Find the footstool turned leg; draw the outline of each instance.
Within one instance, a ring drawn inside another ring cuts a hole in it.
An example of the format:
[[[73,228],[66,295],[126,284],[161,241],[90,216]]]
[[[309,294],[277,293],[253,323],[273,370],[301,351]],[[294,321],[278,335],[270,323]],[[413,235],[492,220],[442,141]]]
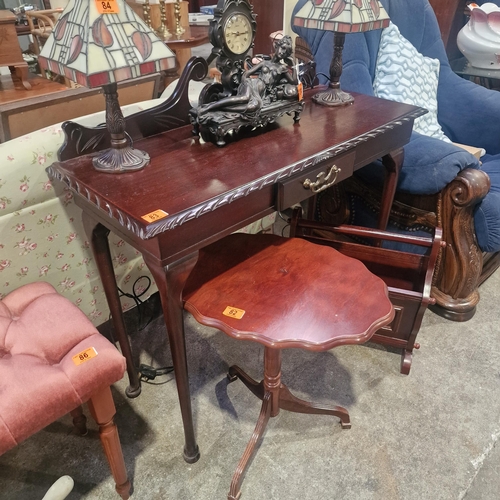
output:
[[[83,414],[83,410],[82,406],[80,406],[70,412],[73,419],[73,424],[77,433],[82,436],[87,435],[88,431],[86,424],[87,419],[85,415]]]
[[[109,386],[89,399],[88,405],[92,416],[99,426],[100,439],[116,485],[116,490],[123,500],[127,500],[130,496],[131,483],[128,481],[123,454],[116,426],[113,419],[116,412],[111,392]]]

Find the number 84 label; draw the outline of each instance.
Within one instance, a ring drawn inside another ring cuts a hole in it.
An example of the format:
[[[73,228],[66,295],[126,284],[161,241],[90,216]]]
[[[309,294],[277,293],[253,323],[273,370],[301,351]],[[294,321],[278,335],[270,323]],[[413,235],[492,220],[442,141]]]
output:
[[[116,0],[95,0],[95,2],[97,9],[100,14],[115,14],[119,13],[119,8]]]

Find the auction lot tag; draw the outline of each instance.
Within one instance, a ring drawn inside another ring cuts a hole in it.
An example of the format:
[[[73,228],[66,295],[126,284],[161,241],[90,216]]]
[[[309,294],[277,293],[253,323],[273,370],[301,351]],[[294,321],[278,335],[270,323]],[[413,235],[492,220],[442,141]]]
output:
[[[169,214],[164,211],[159,209],[142,216],[141,218],[147,221],[148,222],[154,222],[163,218],[167,217]]]
[[[96,7],[99,13],[102,14],[115,14],[119,13],[119,8],[117,4],[116,0],[95,0]]]
[[[235,319],[240,319],[244,316],[245,312],[246,311],[233,307],[229,306],[228,305],[224,311],[223,310],[223,315],[234,318]]]
[[[298,94],[298,99],[299,101],[303,101],[303,86],[302,82],[299,82],[297,86]]]
[[[78,366],[79,365],[91,359],[96,356],[98,354],[94,347],[91,347],[79,353],[72,357],[74,364]]]

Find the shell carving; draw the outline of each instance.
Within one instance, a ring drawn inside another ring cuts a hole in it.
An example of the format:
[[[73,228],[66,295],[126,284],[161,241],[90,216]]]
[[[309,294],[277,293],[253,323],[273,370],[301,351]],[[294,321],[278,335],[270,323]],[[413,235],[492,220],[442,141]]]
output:
[[[151,55],[152,49],[152,44],[151,39],[144,33],[139,31],[135,31],[132,36],[132,41],[144,60],[145,60]]]
[[[83,45],[83,41],[81,35],[77,35],[72,39],[71,43],[68,60],[67,62],[68,64],[73,62],[76,60],[80,53]]]
[[[61,40],[63,38],[65,30],[66,30],[67,23],[68,21],[69,13],[58,20],[60,21],[56,24],[54,32],[54,36],[57,41]]]
[[[94,40],[97,45],[105,48],[113,45],[113,38],[111,33],[105,23],[104,24],[103,16],[100,16],[94,23],[92,27],[92,36]]]
[[[338,17],[344,10],[346,6],[346,1],[344,0],[338,0],[334,3],[329,19],[334,19]]]

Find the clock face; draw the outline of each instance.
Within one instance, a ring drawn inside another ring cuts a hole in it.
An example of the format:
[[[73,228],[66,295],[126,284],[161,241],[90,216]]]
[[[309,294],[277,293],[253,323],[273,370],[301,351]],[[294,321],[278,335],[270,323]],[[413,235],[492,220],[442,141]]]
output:
[[[224,37],[227,48],[234,54],[240,55],[246,53],[253,41],[253,32],[251,23],[247,16],[240,13],[235,13],[227,18],[226,22],[224,23],[223,32]]]

